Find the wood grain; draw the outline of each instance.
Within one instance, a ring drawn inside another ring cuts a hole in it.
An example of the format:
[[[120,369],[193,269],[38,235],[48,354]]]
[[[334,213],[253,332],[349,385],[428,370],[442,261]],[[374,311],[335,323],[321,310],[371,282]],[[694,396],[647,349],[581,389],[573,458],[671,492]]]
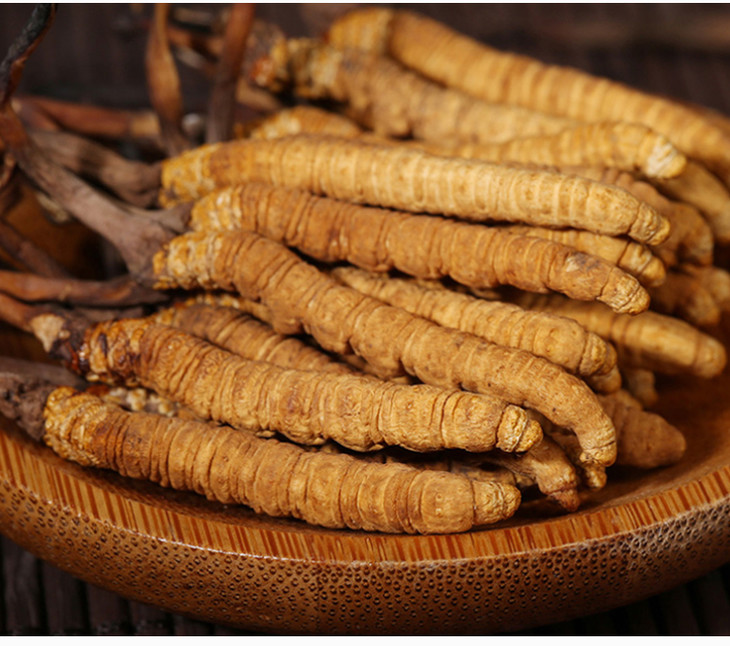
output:
[[[579,513],[555,517],[541,504],[526,505],[509,524],[461,535],[411,537],[316,529],[299,522],[264,518],[244,509],[209,503],[201,498],[66,463],[42,446],[32,443],[5,421],[0,436],[0,524],[3,534],[43,559],[91,583],[132,599],[212,622],[265,631],[326,634],[355,633],[480,633],[516,630],[613,608],[666,590],[701,575],[730,560],[730,408],[723,399],[730,379],[727,373],[714,381],[674,380],[662,384],[662,412],[687,433],[690,448],[684,460],[674,467],[645,473],[614,469],[607,488],[586,498]]]

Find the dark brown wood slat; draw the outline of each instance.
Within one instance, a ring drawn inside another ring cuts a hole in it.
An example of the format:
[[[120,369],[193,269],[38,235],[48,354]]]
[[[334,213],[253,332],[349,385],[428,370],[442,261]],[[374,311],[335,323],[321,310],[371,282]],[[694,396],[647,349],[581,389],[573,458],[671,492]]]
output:
[[[87,584],[87,593],[90,634],[100,636],[127,635],[131,634],[131,624],[129,612],[129,605],[127,601],[115,593]]]
[[[3,595],[5,622],[5,629],[8,635],[26,635],[43,634],[46,629],[43,620],[43,602],[39,582],[39,561],[34,556],[3,536],[2,543]]]
[[[131,628],[132,634],[142,636],[153,636],[172,635],[172,627],[173,623],[170,614],[160,609],[146,604],[130,601],[129,606],[131,622]]]
[[[74,577],[62,571],[51,564],[44,562],[40,562],[42,588],[45,612],[45,621],[50,635],[83,635],[88,634],[88,626],[86,616],[87,601],[84,584]]]
[[[730,635],[730,597],[727,590],[723,584],[721,571],[715,571],[685,586],[692,602],[693,610],[702,634],[707,635]]]
[[[673,635],[699,635],[700,631],[688,593],[686,586],[681,586],[659,595],[657,601],[661,610],[660,619],[662,634]]]

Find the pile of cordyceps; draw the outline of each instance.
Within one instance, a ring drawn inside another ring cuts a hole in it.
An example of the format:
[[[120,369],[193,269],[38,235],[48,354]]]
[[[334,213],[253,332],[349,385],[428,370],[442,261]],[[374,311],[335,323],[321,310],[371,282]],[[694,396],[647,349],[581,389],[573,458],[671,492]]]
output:
[[[603,487],[611,464],[653,469],[679,461],[686,447],[682,433],[649,409],[656,401],[655,374],[719,375],[726,362],[724,346],[706,332],[730,305],[730,274],[713,264],[713,246],[730,242],[730,121],[702,109],[645,94],[608,80],[491,49],[413,12],[380,8],[359,9],[334,22],[323,40],[291,39],[254,20],[251,5],[233,5],[217,33],[194,38],[169,24],[170,5],[158,5],[148,31],[147,76],[153,110],[121,113],[30,97],[11,97],[26,60],[51,22],[53,9],[40,6],[5,61],[0,129],[5,155],[4,188],[23,175],[48,204],[79,219],[117,248],[128,273],[94,281],[72,278],[26,239],[5,247],[24,270],[0,275],[3,318],[41,339],[46,351],[95,385],[61,385],[46,368],[6,382],[4,406],[29,432],[66,458],[278,516],[292,516],[320,526],[409,533],[459,532],[507,519],[517,511],[523,497],[543,497],[569,512],[578,508],[583,492]],[[186,130],[171,43],[196,50],[212,70],[211,110],[197,133]],[[158,162],[129,162],[91,136],[141,141],[165,153]],[[255,120],[237,121],[236,105],[244,100],[264,114]]]

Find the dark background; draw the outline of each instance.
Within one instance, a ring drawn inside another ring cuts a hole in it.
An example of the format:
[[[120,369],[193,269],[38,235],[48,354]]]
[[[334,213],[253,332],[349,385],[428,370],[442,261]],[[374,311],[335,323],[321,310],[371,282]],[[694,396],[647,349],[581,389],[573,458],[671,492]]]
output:
[[[568,64],[648,90],[703,104],[730,114],[730,6],[721,4],[490,4],[409,5],[496,47],[532,55],[548,62]],[[61,4],[55,24],[27,66],[21,91],[77,101],[120,107],[148,106],[144,77],[145,22],[152,6],[118,4],[92,5]],[[249,634],[165,613],[152,607],[128,601],[80,581],[39,560],[4,537],[0,541],[0,634],[178,635]],[[623,608],[574,621],[536,629],[526,634],[730,634],[730,565],[686,585]],[[355,5],[265,5],[256,8],[259,18],[276,21],[290,35],[319,34],[333,16]],[[0,49],[3,55],[32,12],[32,5],[4,4],[0,6]],[[207,97],[207,82],[198,71],[180,66],[187,111],[203,110]],[[196,12],[206,9],[204,5],[174,5],[180,10]]]

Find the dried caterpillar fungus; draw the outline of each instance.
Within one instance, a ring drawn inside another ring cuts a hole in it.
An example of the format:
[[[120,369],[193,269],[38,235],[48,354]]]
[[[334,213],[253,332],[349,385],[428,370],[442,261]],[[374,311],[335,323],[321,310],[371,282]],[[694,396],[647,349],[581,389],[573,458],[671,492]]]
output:
[[[442,87],[404,69],[392,60],[350,48],[336,48],[315,39],[300,38],[278,41],[270,53],[255,64],[254,79],[260,86],[276,91],[292,87],[298,96],[312,100],[333,100],[344,104],[348,115],[379,135],[398,137],[414,136],[419,139],[442,142],[448,140],[483,142],[501,141],[519,136],[560,132],[576,124],[573,120],[527,110],[486,103],[459,91]]]
[[[312,195],[303,191],[259,184],[246,184],[215,191],[198,201],[192,209],[189,226],[196,230],[251,230],[298,249],[309,256],[325,262],[346,261],[363,268],[378,271],[395,268],[418,278],[437,278],[448,275],[458,282],[472,287],[488,287],[505,284],[536,292],[558,291],[580,300],[600,299],[619,311],[637,311],[643,307],[645,293],[635,279],[609,263],[578,252],[568,246],[512,234],[504,229],[357,205]]]
[[[126,476],[147,479],[167,487],[192,491],[223,503],[240,503],[269,516],[292,516],[316,525],[388,532],[427,533],[459,532],[507,518],[517,510],[521,495],[513,486],[492,482],[478,482],[452,473],[418,470],[403,465],[366,463],[347,456],[307,452],[299,447],[207,424],[143,413],[130,413],[70,388],[60,388],[50,394],[45,409],[45,442],[63,457],[84,465],[113,469]]]
[[[385,444],[397,444],[416,451],[453,447],[482,452],[497,446],[510,450],[524,450],[541,438],[540,427],[522,410],[496,397],[439,388],[425,385],[405,386],[347,374],[289,370],[264,362],[248,361],[180,331],[151,321],[130,319],[96,324],[87,329],[82,345],[66,359],[85,371],[88,377],[110,383],[140,384],[184,405],[200,417],[251,430],[277,431],[301,444],[315,444],[331,439],[356,450],[373,450]],[[53,322],[54,313],[33,318],[32,327],[38,329]],[[51,337],[44,342],[50,348],[59,341]]]
[[[507,220],[539,225],[580,228],[613,235],[627,235],[641,242],[659,245],[669,234],[669,223],[652,208],[621,189],[581,178],[548,171],[502,166],[485,162],[435,156],[411,149],[322,136],[300,135],[273,140],[244,140],[206,146],[163,162],[160,200],[165,204],[198,199],[218,188],[253,181],[296,188],[342,200],[410,211],[444,214],[470,220]]]
[[[348,267],[337,267],[331,274],[345,284],[374,297],[445,326],[473,333],[499,345],[524,349],[585,377],[613,375],[619,379],[611,379],[611,387],[619,388],[620,378],[616,370],[615,351],[599,337],[586,331],[573,320],[560,317],[546,316],[542,313],[527,311],[508,303],[478,299],[468,295],[448,290],[430,289],[416,282],[376,275]]]
[[[174,239],[155,256],[154,263],[158,286],[190,288],[211,287],[232,291],[265,304],[287,326],[299,323],[325,349],[345,355],[355,352],[384,375],[408,373],[427,383],[449,388],[460,387],[477,392],[492,393],[516,403],[540,410],[557,423],[574,431],[580,437],[586,460],[611,463],[616,455],[612,424],[589,389],[582,381],[549,362],[525,352],[491,344],[471,335],[442,327],[358,293],[335,282],[279,244],[249,232],[189,233]]]
[[[428,78],[487,101],[510,104],[584,121],[622,121],[642,123],[665,136],[686,155],[703,161],[727,183],[730,176],[730,166],[726,154],[730,138],[726,132],[701,114],[674,101],[645,93],[608,79],[596,77],[576,69],[546,64],[528,57],[499,51],[463,35],[436,21],[409,11],[380,8],[368,8],[354,11],[333,23],[328,33],[329,42],[389,55],[406,67],[418,71]]]

